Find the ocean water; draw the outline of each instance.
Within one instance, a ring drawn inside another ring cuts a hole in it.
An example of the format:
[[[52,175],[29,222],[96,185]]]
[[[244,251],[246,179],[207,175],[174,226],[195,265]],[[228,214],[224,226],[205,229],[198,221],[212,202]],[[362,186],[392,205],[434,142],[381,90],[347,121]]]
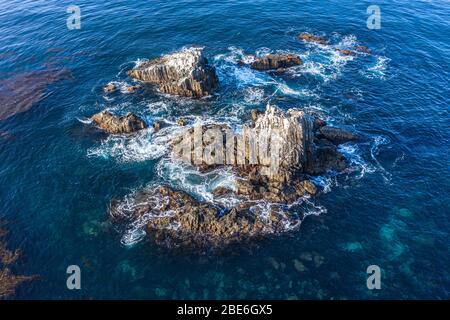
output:
[[[448,1],[376,1],[381,10],[381,30],[369,30],[366,25],[368,1],[333,0],[329,1],[115,1],[104,5],[96,1],[15,1],[0,1],[0,218],[9,221],[9,246],[22,249],[22,258],[13,268],[17,274],[39,275],[38,279],[20,286],[15,297],[19,299],[222,299],[233,298],[314,299],[450,299],[450,196],[450,93],[450,5]],[[268,103],[287,109],[294,106],[325,118],[329,123],[354,130],[362,136],[359,142],[340,146],[349,159],[349,170],[343,174],[329,173],[315,179],[321,194],[298,207],[306,215],[300,226],[284,234],[247,245],[234,245],[221,253],[204,255],[161,249],[143,236],[139,226],[119,226],[111,223],[108,213],[109,202],[148,185],[165,183],[187,191],[208,202],[213,186],[229,184],[233,177],[227,170],[203,176],[191,169],[166,161],[166,142],[173,132],[146,130],[128,137],[102,135],[86,121],[89,116],[106,108],[119,113],[133,111],[151,123],[160,120],[170,123],[183,116],[191,123],[221,121],[238,128],[253,107],[263,110]],[[216,67],[221,85],[216,95],[198,101],[167,96],[151,90],[138,94],[115,93],[105,96],[101,87],[112,80],[124,87],[133,84],[125,72],[141,61],[192,45],[203,45],[210,62]],[[281,75],[270,75],[237,65],[237,60],[271,52],[289,52],[299,54],[305,63]],[[66,267],[80,265],[82,290],[66,289]],[[368,265],[377,265],[382,269],[381,290],[369,290],[366,285]],[[66,8],[74,3],[81,8],[81,30],[68,30]],[[302,43],[296,37],[301,32],[309,32],[330,38],[329,46]],[[345,57],[334,50],[366,44],[372,53]]]

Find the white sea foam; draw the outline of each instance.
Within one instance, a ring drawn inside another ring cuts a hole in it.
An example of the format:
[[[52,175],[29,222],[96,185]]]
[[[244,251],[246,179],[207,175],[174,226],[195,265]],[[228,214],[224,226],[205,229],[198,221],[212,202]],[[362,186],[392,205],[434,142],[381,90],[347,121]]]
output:
[[[389,65],[390,60],[389,58],[382,56],[377,56],[374,64],[366,69],[367,70],[362,70],[359,72],[368,78],[371,79],[375,78],[383,80],[386,79],[387,75],[388,63]]]
[[[231,167],[223,167],[206,172],[201,172],[195,167],[180,161],[168,158],[163,158],[158,164],[156,168],[157,174],[161,180],[180,190],[187,192],[195,196],[197,198],[212,203],[216,200],[212,192],[217,186],[225,187],[234,190],[236,177]],[[223,198],[219,201],[225,204],[236,204],[237,199],[225,199]]]
[[[390,182],[392,178],[392,174],[385,169],[378,160],[377,157],[379,152],[380,146],[388,144],[391,140],[387,137],[383,136],[376,136],[375,135],[373,144],[370,150],[371,157],[374,162],[376,163],[377,169],[379,171],[380,171],[382,176],[386,183],[390,183]]]
[[[119,90],[121,94],[128,94],[132,92],[128,89],[133,85],[125,81],[110,81],[107,85],[111,84],[115,86]],[[103,97],[107,100],[108,100],[108,95],[104,95]]]
[[[366,173],[371,173],[375,172],[375,168],[369,163],[365,161],[361,155],[360,150],[358,145],[354,143],[345,143],[338,146],[338,151],[345,155],[349,163],[349,166],[347,170],[348,173],[357,173],[355,179],[360,179],[364,177]]]
[[[80,122],[84,124],[87,124],[88,125],[93,123],[92,119],[88,118],[77,118],[79,117],[75,118]]]
[[[98,146],[92,147],[88,149],[87,154],[90,157],[113,158],[120,162],[137,162],[156,159],[164,155],[168,150],[167,146],[162,143],[158,143],[152,139],[153,131],[152,127],[129,135],[111,135]]]

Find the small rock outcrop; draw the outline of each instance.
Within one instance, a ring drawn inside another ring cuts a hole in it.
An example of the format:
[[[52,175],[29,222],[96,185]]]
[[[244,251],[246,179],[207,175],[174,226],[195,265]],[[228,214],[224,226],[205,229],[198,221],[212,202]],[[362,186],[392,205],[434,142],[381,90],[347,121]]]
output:
[[[366,53],[370,54],[368,53],[371,53],[371,51],[367,46],[361,45],[357,45],[353,47],[355,48],[354,49],[360,52]]]
[[[116,91],[117,89],[116,85],[113,84],[113,83],[109,83],[107,84],[103,87],[103,91],[106,93],[108,93]]]
[[[350,56],[354,56],[356,53],[353,51],[346,49],[342,49],[338,48],[335,50],[343,55]]]
[[[151,60],[142,64],[128,72],[129,76],[144,82],[158,85],[161,92],[175,95],[198,98],[209,95],[215,91],[218,87],[218,79],[214,67],[210,66],[206,58],[203,54],[203,49],[199,47],[191,47],[172,54],[165,55],[159,58]]]
[[[118,116],[113,114],[106,110],[96,114],[91,117],[92,121],[96,124],[103,130],[109,133],[115,134],[124,133],[130,133],[146,128],[147,124],[140,118],[132,113],[128,113],[123,116]]]
[[[325,38],[317,36],[307,33],[302,33],[297,37],[301,40],[303,40],[307,42],[311,42],[320,44],[324,45],[328,43],[328,42]]]
[[[284,69],[302,64],[302,61],[299,56],[292,54],[270,54],[262,58],[258,58],[250,64],[251,68],[262,71],[271,70]]]
[[[358,136],[350,132],[343,129],[338,128],[325,125],[326,126],[322,126],[319,130],[320,135],[321,135],[326,139],[334,143],[335,144],[340,144],[351,141],[355,141],[358,140]]]

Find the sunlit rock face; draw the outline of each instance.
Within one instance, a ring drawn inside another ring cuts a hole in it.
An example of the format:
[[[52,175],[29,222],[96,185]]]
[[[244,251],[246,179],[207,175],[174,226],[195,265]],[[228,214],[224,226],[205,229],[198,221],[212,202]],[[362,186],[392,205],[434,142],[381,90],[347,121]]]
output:
[[[128,75],[133,78],[149,83],[158,85],[161,92],[175,95],[198,98],[209,95],[215,91],[218,87],[218,79],[216,73],[215,68],[209,65],[207,60],[203,53],[203,48],[197,47],[191,47],[172,54],[165,55],[159,58],[148,61],[129,71]]]
[[[96,124],[103,130],[109,133],[115,134],[122,133],[130,133],[146,128],[147,124],[140,118],[132,113],[128,113],[123,116],[118,116],[113,114],[105,110],[92,116],[92,121]]]
[[[210,124],[186,129],[186,131],[172,140],[173,147],[171,156],[174,160],[181,160],[189,163],[204,171],[220,166],[232,166],[236,171],[239,178],[236,182],[235,190],[239,194],[254,200],[264,199],[269,201],[289,203],[306,194],[314,195],[317,191],[313,183],[309,180],[308,176],[321,174],[329,170],[342,171],[346,166],[346,159],[337,149],[336,144],[356,139],[355,135],[340,129],[326,126],[325,122],[307,115],[302,111],[295,109],[291,109],[285,112],[273,106],[268,106],[264,113],[252,113],[253,123],[244,126],[238,135],[225,125],[217,124]]]

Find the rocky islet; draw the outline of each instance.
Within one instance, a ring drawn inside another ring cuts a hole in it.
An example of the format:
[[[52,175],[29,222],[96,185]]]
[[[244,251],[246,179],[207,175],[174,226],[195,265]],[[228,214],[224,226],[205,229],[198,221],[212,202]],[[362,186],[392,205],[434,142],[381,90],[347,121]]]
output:
[[[255,129],[269,137],[273,130],[277,130],[280,136],[279,157],[280,161],[276,172],[267,173],[267,163],[250,163],[250,155],[247,150],[241,155],[245,159],[243,163],[238,163],[235,148],[233,156],[237,159],[231,163],[190,163],[202,171],[209,171],[221,166],[231,166],[236,174],[235,186],[215,188],[212,193],[217,198],[230,196],[239,198],[238,204],[231,207],[222,206],[215,202],[200,201],[183,191],[164,185],[143,189],[121,199],[113,199],[108,210],[114,221],[145,221],[146,233],[158,243],[168,247],[190,246],[195,248],[216,247],[239,241],[253,239],[286,231],[286,225],[297,221],[284,211],[285,206],[296,202],[299,198],[315,196],[319,191],[311,178],[329,170],[342,171],[347,167],[345,156],[338,151],[338,144],[359,139],[355,133],[327,125],[325,121],[307,114],[299,109],[293,108],[285,112],[269,104],[264,112],[255,109],[250,112],[251,123],[243,126],[249,130]],[[215,68],[209,65],[201,47],[192,47],[142,63],[129,71],[128,75],[143,84],[157,85],[162,93],[193,98],[200,98],[214,93],[220,86]],[[129,133],[146,128],[148,124],[132,113],[121,116],[116,116],[105,110],[92,117],[93,122],[108,133]],[[270,54],[250,62],[249,67],[260,71],[281,70],[302,64],[300,57],[293,54]],[[298,39],[323,45],[329,43],[326,39],[308,34],[301,34]],[[230,129],[225,125],[217,123],[202,128],[203,132],[213,128],[218,130],[223,138]],[[263,215],[255,200],[274,204]],[[194,127],[187,125],[185,118],[180,118],[176,125],[186,127],[186,132],[193,133]],[[117,88],[111,83],[104,87],[104,92],[114,92]],[[179,136],[171,140],[172,149],[181,140]],[[344,55],[353,55],[353,51],[337,49]],[[156,131],[162,127],[159,121],[152,124]],[[368,48],[361,46],[354,51],[367,52]],[[208,148],[208,141],[201,141],[201,148]],[[175,161],[180,161],[173,151],[170,156]]]

